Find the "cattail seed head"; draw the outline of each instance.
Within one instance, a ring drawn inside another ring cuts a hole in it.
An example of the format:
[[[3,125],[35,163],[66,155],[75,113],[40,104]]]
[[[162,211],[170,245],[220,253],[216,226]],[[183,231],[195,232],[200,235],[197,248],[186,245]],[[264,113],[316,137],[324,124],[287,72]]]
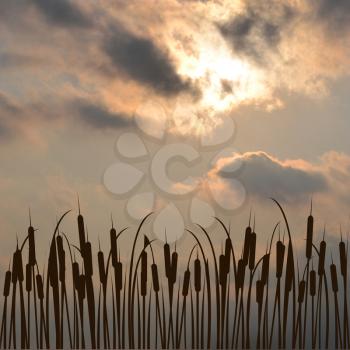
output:
[[[73,281],[75,289],[78,290],[79,284],[79,274],[80,276],[79,269],[79,264],[76,262],[75,261],[72,265]]]
[[[172,284],[175,284],[177,276],[178,257],[178,254],[175,250],[172,254],[171,264],[170,275],[170,280]]]
[[[36,263],[36,255],[35,244],[34,229],[31,225],[28,229],[28,236],[29,252],[28,261],[31,266],[34,266]]]
[[[123,266],[122,262],[118,261],[116,264],[115,269],[115,273],[116,289],[120,291],[123,287]]]
[[[99,274],[100,282],[103,286],[107,281],[107,278],[105,268],[104,255],[102,251],[99,251],[98,254],[98,260]]]
[[[85,239],[85,234],[84,221],[83,216],[79,213],[78,217],[77,218],[78,225],[79,241],[80,245],[80,249],[83,253],[83,251],[85,244],[86,240]]]
[[[230,265],[231,250],[232,246],[232,242],[230,238],[227,238],[225,241],[225,251],[226,265],[228,268],[229,269],[225,272],[229,273]]]
[[[12,264],[12,283],[16,283],[18,279],[18,274],[16,262],[15,258],[16,256],[16,251],[13,255]]]
[[[330,266],[331,277],[332,285],[332,289],[334,293],[338,292],[338,285],[337,274],[336,265],[332,263]]]
[[[42,276],[39,274],[36,275],[36,280],[38,296],[38,297],[41,301],[44,297],[43,283]]]
[[[8,297],[10,292],[11,276],[11,271],[7,271],[5,275],[4,287],[3,294],[4,297]]]
[[[339,249],[340,261],[341,273],[343,277],[347,276],[347,257],[345,244],[342,240],[339,244]]]
[[[319,275],[323,275],[325,272],[325,263],[326,247],[326,243],[324,240],[320,242],[319,255],[318,272]]]
[[[195,291],[198,292],[201,290],[201,263],[197,256],[194,262],[194,283]]]
[[[225,255],[221,254],[219,257],[219,282],[221,286],[226,286],[227,276],[227,260]]]
[[[276,276],[277,278],[281,278],[282,276],[284,260],[285,249],[285,245],[279,239],[276,244]]]
[[[79,296],[81,299],[85,299],[86,294],[85,291],[85,275],[83,274],[82,273],[79,277],[79,286],[78,290]]]
[[[263,300],[263,297],[264,285],[261,280],[257,280],[256,283],[256,301],[258,304],[262,304]]]
[[[112,227],[110,231],[110,236],[111,254],[111,258],[112,266],[116,267],[115,266],[118,260],[117,251],[117,237],[116,230]]]
[[[238,261],[237,274],[237,282],[236,284],[238,289],[243,287],[245,276],[245,266],[243,259],[239,259]]]
[[[250,248],[250,247],[251,229],[249,225],[246,229],[245,234],[244,244],[243,249],[243,261],[246,266],[248,265],[249,252]]]
[[[170,274],[171,260],[170,251],[170,247],[168,243],[165,243],[163,248],[164,252],[165,271],[166,276],[168,279]]]
[[[26,265],[26,277],[25,281],[26,287],[26,291],[29,292],[32,290],[32,273],[32,267],[29,263],[27,264]]]
[[[147,282],[147,252],[145,251],[144,250],[141,254],[141,274],[142,272]]]
[[[147,276],[146,276],[144,271],[141,271],[141,281],[140,286],[141,284],[140,292],[141,296],[146,296],[147,294]]]
[[[62,236],[57,236],[56,240],[57,244],[57,248],[59,267],[59,279],[62,283],[65,279],[65,273],[66,269],[65,264],[65,252],[63,248],[63,241]]]
[[[184,278],[183,285],[182,294],[183,296],[187,296],[188,295],[190,280],[190,270],[187,269],[184,274]]]
[[[310,294],[311,296],[315,296],[316,292],[316,272],[313,268],[310,272]]]
[[[48,265],[48,272],[50,285],[53,287],[57,287],[58,285],[58,273],[57,258],[56,245],[55,241],[53,241],[50,248],[49,258]]]
[[[299,284],[298,297],[298,303],[303,303],[305,294],[305,288],[306,284],[304,280],[302,280],[302,282],[301,280]]]
[[[264,285],[267,283],[268,278],[269,268],[270,254],[268,253],[264,255],[262,263],[262,271],[261,280]]]
[[[14,261],[16,268],[17,275],[17,279],[21,282],[25,281],[24,280],[23,265],[22,259],[22,255],[21,251],[17,249],[14,255]]]
[[[153,287],[155,292],[159,292],[160,288],[159,283],[158,269],[156,264],[153,263],[151,266],[152,276]]]
[[[286,289],[287,291],[291,291],[294,277],[294,261],[293,256],[291,243],[289,241],[288,248],[287,256],[286,269]]]
[[[312,255],[312,251],[313,235],[313,216],[311,215],[309,215],[307,222],[307,230],[306,249],[306,257],[307,259],[311,259]]]
[[[84,261],[85,275],[87,276],[91,276],[93,275],[93,271],[92,254],[91,244],[90,242],[86,242],[84,246],[83,257]]]
[[[256,245],[256,234],[254,231],[250,236],[250,244],[249,261],[249,268],[250,270],[254,270],[255,264]]]

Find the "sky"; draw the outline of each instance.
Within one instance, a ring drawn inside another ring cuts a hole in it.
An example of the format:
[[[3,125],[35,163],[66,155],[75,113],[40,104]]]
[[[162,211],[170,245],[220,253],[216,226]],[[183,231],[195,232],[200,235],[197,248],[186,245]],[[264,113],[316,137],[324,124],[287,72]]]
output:
[[[73,209],[63,228],[76,239],[77,192],[92,240],[108,234],[111,212],[118,227],[137,225],[135,217],[147,210],[155,210],[153,226],[147,228],[159,238],[165,227],[156,217],[165,208],[173,210],[169,226],[177,226],[180,231],[198,221],[216,230],[208,218],[215,214],[236,229],[239,241],[251,210],[255,218],[262,248],[281,216],[269,197],[277,198],[286,210],[296,236],[302,242],[312,197],[318,233],[326,224],[328,235],[339,235],[340,227],[346,233],[349,225],[350,145],[349,130],[350,52],[350,4],[349,0],[194,1],[188,0],[136,1],[2,0],[0,6],[0,189],[1,264],[5,264],[16,239],[25,237],[30,207],[43,254],[56,220],[66,210]],[[181,151],[188,159],[173,157],[163,175],[160,170],[166,156]],[[127,193],[118,193],[130,185],[129,179],[138,181],[142,182]],[[176,191],[183,191],[183,196],[171,196],[169,185]],[[130,201],[131,196],[144,193],[148,195]],[[128,175],[131,168],[145,174]],[[168,185],[164,174],[173,179]],[[186,191],[192,186],[196,191]]]

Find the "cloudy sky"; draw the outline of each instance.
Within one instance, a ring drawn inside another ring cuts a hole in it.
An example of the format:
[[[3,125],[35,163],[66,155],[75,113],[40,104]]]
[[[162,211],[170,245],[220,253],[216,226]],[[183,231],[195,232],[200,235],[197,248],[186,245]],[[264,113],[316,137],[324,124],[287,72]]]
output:
[[[216,214],[240,229],[247,223],[250,208],[255,212],[257,227],[267,236],[280,216],[268,197],[276,197],[285,206],[297,235],[303,236],[310,198],[314,197],[314,210],[319,230],[325,224],[336,235],[340,224],[347,230],[349,213],[350,160],[349,115],[350,67],[350,4],[349,0],[192,1],[188,0],[136,1],[2,0],[0,4],[0,187],[1,194],[0,213],[1,236],[6,238],[0,250],[4,260],[17,235],[23,238],[28,221],[28,207],[32,210],[33,219],[45,244],[58,215],[67,209],[77,209],[75,194],[79,193],[92,237],[103,236],[109,228],[111,211],[119,226],[134,224],[126,211],[127,198],[110,193],[104,182],[105,170],[122,156],[115,151],[118,138],[127,132],[141,134],[134,115],[142,114],[153,132],[166,129],[166,138],[154,140],[141,133],[150,154],[137,169],[147,172],[155,152],[174,141],[195,147],[208,166],[199,166],[197,194]],[[179,200],[163,196],[151,181],[146,181],[135,192],[156,192],[156,212],[171,202],[186,213],[189,197]],[[175,159],[167,171],[175,174],[180,188],[192,167]],[[217,138],[217,134],[222,136],[223,144],[200,148],[203,142]],[[74,214],[67,221],[66,230],[76,235]],[[231,120],[235,128],[225,140],[226,120]],[[215,157],[215,161],[207,161],[223,149],[235,149]],[[214,191],[211,195],[206,185],[209,181]],[[241,184],[244,191],[237,194],[237,184]],[[161,122],[165,114],[167,118],[166,128]]]

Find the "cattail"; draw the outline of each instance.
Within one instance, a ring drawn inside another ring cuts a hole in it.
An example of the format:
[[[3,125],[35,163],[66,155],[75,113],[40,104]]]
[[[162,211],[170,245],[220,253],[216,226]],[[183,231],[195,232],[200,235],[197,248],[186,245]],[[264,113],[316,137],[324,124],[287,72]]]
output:
[[[18,279],[18,271],[16,261],[16,251],[13,255],[12,264],[12,283],[16,283]]]
[[[103,286],[107,281],[106,280],[106,275],[104,259],[104,255],[102,251],[99,251],[98,254],[98,262],[99,272],[100,282]]]
[[[316,272],[313,268],[310,272],[310,294],[311,296],[315,296],[316,292]]]
[[[173,285],[176,281],[177,273],[178,257],[178,254],[175,250],[172,254],[171,264],[170,273],[170,280]]]
[[[166,277],[169,278],[170,272],[171,263],[170,248],[169,244],[166,242],[164,245],[163,249],[164,251],[165,270]]]
[[[79,281],[79,274],[80,276],[79,269],[79,264],[76,262],[75,261],[72,265],[73,281],[75,287],[78,291]]]
[[[330,266],[331,277],[332,285],[332,289],[334,293],[338,292],[338,284],[337,275],[336,266],[333,262]]]
[[[312,253],[313,233],[313,217],[311,214],[308,216],[307,225],[307,230],[306,249],[306,257],[307,259],[311,259]]]
[[[36,262],[36,258],[35,241],[34,232],[34,228],[30,225],[28,229],[28,239],[29,249],[28,262],[31,266],[35,266]]]
[[[57,236],[56,240],[57,244],[57,248],[59,267],[59,279],[61,282],[65,281],[65,269],[66,271],[65,262],[65,252],[63,248],[63,241],[62,236]]]
[[[116,290],[122,290],[123,286],[123,266],[121,262],[119,260],[116,264],[115,269],[115,274],[116,286]]]
[[[306,283],[303,279],[302,282],[301,280],[299,284],[298,297],[298,303],[303,303],[305,294],[305,289]]]
[[[84,246],[83,255],[84,262],[85,274],[87,276],[91,276],[93,275],[93,271],[92,256],[91,244],[90,242],[86,242]]]
[[[158,269],[156,264],[154,262],[151,266],[152,274],[152,279],[154,291],[157,293],[160,289],[159,282]]]
[[[230,265],[230,260],[232,244],[231,238],[227,238],[225,241],[225,251],[226,265],[228,269],[226,272],[229,273]]]
[[[78,292],[81,299],[84,299],[86,294],[85,291],[85,275],[83,274],[82,273],[79,277],[78,283],[79,289],[78,287]]]
[[[287,291],[291,291],[294,277],[294,261],[293,256],[291,243],[289,242],[287,255],[286,270],[286,289]]]
[[[185,298],[188,294],[190,281],[190,270],[187,269],[184,274],[184,278],[183,285],[182,294]]]
[[[256,246],[256,233],[254,232],[252,232],[250,236],[250,244],[249,261],[249,269],[252,270],[253,270],[255,266],[255,262]]]
[[[325,272],[325,261],[326,247],[326,243],[323,239],[320,243],[319,254],[318,272],[319,275],[323,275]]]
[[[58,270],[57,261],[56,246],[55,241],[53,241],[50,248],[49,258],[48,265],[48,271],[50,284],[53,288],[54,287],[58,286]]]
[[[262,271],[261,280],[264,285],[267,283],[269,268],[269,266],[270,254],[268,253],[264,255],[262,263]]]
[[[36,280],[38,296],[38,297],[41,301],[44,297],[43,282],[42,278],[40,274],[37,274],[36,276]]]
[[[7,271],[5,275],[4,287],[3,294],[4,297],[8,297],[10,292],[11,275],[11,271]]]
[[[262,304],[263,300],[263,297],[264,285],[261,280],[257,280],[256,283],[256,301],[258,304]]]
[[[198,292],[201,290],[201,263],[197,256],[194,262],[194,283],[195,291]]]
[[[85,234],[84,221],[83,217],[80,212],[80,206],[79,199],[78,197],[79,214],[77,218],[78,226],[79,237],[80,249],[83,253],[83,251],[85,244]]]
[[[116,231],[113,226],[110,231],[110,236],[111,254],[111,258],[112,266],[115,267],[118,260],[117,251],[117,236]]]
[[[276,276],[277,278],[281,278],[282,276],[284,260],[285,249],[285,245],[279,239],[276,244]]]
[[[14,255],[14,262],[16,267],[17,279],[21,282],[25,281],[24,280],[23,266],[22,257],[21,251],[17,249]]]
[[[243,287],[245,276],[245,265],[243,259],[239,259],[238,261],[237,274],[237,287],[238,289]]]
[[[340,263],[342,277],[343,276],[346,277],[347,273],[347,256],[346,251],[345,244],[342,240],[339,244]]]
[[[225,255],[221,254],[219,257],[219,281],[220,285],[224,286],[226,285],[227,277],[227,260]]]
[[[146,251],[142,251],[141,256],[141,271],[144,275],[146,279],[147,282],[147,253]]]
[[[249,252],[250,248],[251,228],[249,225],[246,229],[245,234],[244,244],[243,251],[243,261],[246,266],[248,265]]]
[[[147,294],[147,278],[144,272],[142,270],[140,276],[141,280],[140,287],[140,292],[141,296],[146,296]]]
[[[31,276],[32,269],[31,265],[29,264],[30,263],[26,264],[26,280],[25,278],[26,286],[26,291],[29,292],[32,290],[32,274]]]

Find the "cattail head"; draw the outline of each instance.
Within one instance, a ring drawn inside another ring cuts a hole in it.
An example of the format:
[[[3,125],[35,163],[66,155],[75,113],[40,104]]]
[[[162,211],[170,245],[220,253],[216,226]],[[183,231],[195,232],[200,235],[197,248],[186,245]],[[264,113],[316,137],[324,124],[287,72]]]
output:
[[[282,241],[278,240],[276,244],[276,276],[277,278],[281,278],[282,276],[284,260],[285,248],[285,246]]]
[[[183,285],[182,294],[183,296],[187,296],[188,295],[190,280],[190,271],[191,270],[187,269],[184,274],[184,278]]]
[[[34,228],[30,225],[28,229],[28,240],[29,250],[28,261],[31,266],[34,266],[36,263],[36,258],[35,241],[34,232]]]
[[[99,274],[100,282],[103,286],[107,282],[107,278],[105,268],[104,255],[102,251],[99,251],[98,254],[98,260]]]
[[[289,242],[288,247],[287,257],[286,268],[286,289],[287,291],[291,291],[293,283],[294,275],[294,262],[293,253],[292,249],[291,242]]]
[[[12,264],[12,283],[16,283],[18,279],[18,274],[17,267],[15,259],[16,255],[16,251],[13,255]]]
[[[248,264],[249,255],[250,247],[251,231],[251,227],[249,226],[246,228],[245,235],[243,250],[243,258],[242,258],[245,265],[247,266]]]
[[[311,259],[312,253],[313,233],[313,222],[314,220],[312,214],[312,201],[311,203],[311,210],[307,220],[307,229],[306,248],[306,257],[307,259]]]
[[[256,233],[254,232],[252,232],[250,236],[250,240],[249,263],[249,268],[250,270],[254,270],[255,264],[256,245]]]
[[[141,273],[143,273],[145,278],[146,278],[146,282],[147,280],[147,253],[144,249],[141,254]]]
[[[17,249],[15,253],[14,254],[14,261],[17,277],[18,281],[22,282],[24,281],[23,264],[22,259],[22,255],[21,250]]]
[[[79,269],[79,264],[76,262],[75,261],[72,265],[73,282],[75,289],[78,290],[79,282],[79,274],[80,276]]]
[[[85,282],[86,278],[84,274],[82,274],[79,276],[78,285],[78,292],[79,296],[81,299],[85,299],[85,294],[86,296],[85,289]]]
[[[93,274],[93,270],[92,253],[91,244],[90,242],[86,242],[84,246],[83,254],[85,273],[85,275],[91,277]]]
[[[112,266],[116,267],[115,266],[118,260],[117,251],[117,235],[116,231],[113,226],[110,231],[110,236],[111,254],[111,258]]]
[[[37,274],[36,277],[36,281],[38,296],[38,297],[41,301],[44,297],[44,293],[43,284],[42,276],[39,274]]]
[[[343,277],[346,277],[347,275],[347,257],[345,244],[342,240],[339,244],[340,265],[341,269],[341,273]]]
[[[225,255],[221,254],[219,257],[219,282],[221,286],[226,286],[227,278],[227,260]]]
[[[264,255],[262,262],[262,272],[261,279],[262,283],[266,284],[268,279],[269,268],[270,254],[268,253]]]
[[[331,277],[332,285],[332,289],[334,293],[338,292],[338,286],[337,273],[336,266],[332,261],[332,264],[330,266]]]
[[[48,272],[50,284],[53,288],[58,286],[58,274],[57,257],[57,253],[55,240],[53,240],[51,244],[50,249],[48,264]]]
[[[120,291],[123,287],[123,265],[121,261],[118,261],[116,264],[115,269],[115,273],[116,289]]]
[[[258,304],[262,304],[263,300],[263,297],[264,285],[260,279],[256,281],[256,301]]]
[[[298,303],[303,303],[305,294],[305,288],[306,284],[304,280],[302,280],[302,282],[301,280],[299,284],[298,295]]]
[[[79,213],[77,218],[78,226],[79,240],[80,246],[80,250],[83,252],[86,240],[85,239],[85,229],[83,216],[82,216],[80,211],[80,207],[79,196],[78,199],[78,203]]]
[[[27,264],[26,265],[26,276],[25,281],[26,291],[29,292],[32,290],[32,273],[32,267],[29,263]]]
[[[166,242],[164,245],[163,249],[164,253],[165,271],[166,277],[169,278],[171,265],[170,247],[168,243]]]
[[[318,272],[319,275],[323,275],[325,272],[325,263],[326,247],[326,243],[323,239],[320,243],[319,253]]]
[[[178,257],[178,254],[175,250],[172,254],[171,264],[170,273],[170,282],[173,284],[175,284],[177,276]]]
[[[198,257],[197,255],[197,257],[194,261],[194,283],[195,291],[198,292],[201,290],[201,263]]]
[[[228,268],[227,273],[229,273],[230,263],[231,252],[232,246],[232,242],[231,238],[228,237],[225,241],[225,251],[226,265]]]
[[[237,274],[237,280],[236,285],[238,289],[243,287],[245,276],[245,269],[246,265],[244,263],[243,259],[239,259],[238,261]]]
[[[65,262],[65,252],[63,248],[63,241],[62,236],[58,235],[56,239],[57,244],[57,248],[59,267],[59,279],[62,283],[65,279],[65,269],[66,271]]]
[[[159,282],[158,269],[156,264],[154,262],[151,266],[152,276],[153,287],[155,292],[159,292],[160,288]]]
[[[8,270],[5,275],[4,286],[3,295],[4,297],[8,297],[10,292],[11,276],[11,271]]]
[[[310,272],[310,294],[311,296],[315,296],[316,292],[316,272],[313,268]]]

